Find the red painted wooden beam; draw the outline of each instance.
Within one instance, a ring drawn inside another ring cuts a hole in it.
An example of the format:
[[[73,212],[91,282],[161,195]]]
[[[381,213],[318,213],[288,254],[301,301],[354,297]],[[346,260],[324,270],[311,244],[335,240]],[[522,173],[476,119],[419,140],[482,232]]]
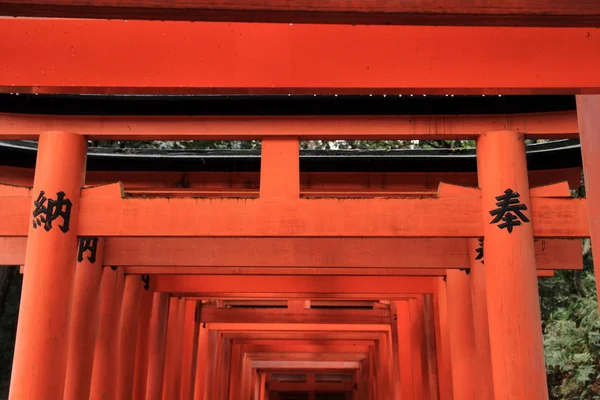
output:
[[[0,19],[0,72],[0,86],[3,91],[122,93],[360,93],[415,94],[599,93],[600,33],[597,28],[523,28],[376,26],[164,22],[151,21]]]
[[[183,293],[228,293],[232,292],[254,294],[275,294],[283,297],[304,294],[308,297],[312,295],[345,294],[378,294],[382,295],[404,293],[433,293],[435,286],[435,277],[397,277],[375,276],[367,277],[345,276],[240,276],[221,275],[205,276],[182,275],[171,276],[158,276],[151,280],[151,287],[158,292]]]
[[[279,0],[241,0],[225,2],[214,0],[191,1],[187,0],[162,1],[158,0],[97,0],[92,3],[84,0],[4,0],[0,8],[1,15],[42,17],[179,20],[213,21],[276,22],[354,24],[449,25],[463,25],[568,26],[598,26],[600,22],[600,4],[594,0],[574,2],[567,0],[538,0],[534,2],[502,0],[479,1],[475,0],[452,0],[441,3],[434,0],[397,1],[385,0],[376,2],[321,0],[297,0],[292,2]]]
[[[80,133],[91,140],[247,140],[278,136],[289,136],[304,139],[365,139],[378,140],[399,139],[422,140],[445,139],[474,139],[482,132],[511,129],[521,132],[529,138],[578,138],[577,113],[573,111],[540,113],[497,115],[478,115],[390,116],[179,116],[174,117],[160,116],[75,116],[15,114],[0,114],[0,139],[37,139],[41,132],[51,130],[62,130]]]

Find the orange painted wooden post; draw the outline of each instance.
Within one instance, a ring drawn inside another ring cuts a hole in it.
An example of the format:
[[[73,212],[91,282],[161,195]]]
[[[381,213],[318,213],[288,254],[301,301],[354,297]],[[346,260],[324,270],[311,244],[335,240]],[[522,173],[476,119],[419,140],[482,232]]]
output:
[[[98,333],[100,313],[100,290],[103,267],[102,266],[103,260],[104,238],[80,238],[78,251],[73,294],[73,301],[69,331],[69,344],[67,370],[65,383],[64,400],[71,400],[87,399],[90,393],[90,389],[95,345]]]
[[[392,301],[390,304],[390,318],[391,334],[392,356],[394,368],[393,369],[393,381],[395,394],[397,399],[403,399],[402,388],[402,375],[400,361],[400,340],[398,332],[399,330],[399,326],[397,305],[398,301]],[[402,366],[402,368],[406,368],[406,366]]]
[[[154,293],[153,296],[148,343],[148,369],[146,379],[146,383],[145,400],[160,400],[162,397],[163,375],[164,371],[165,347],[168,307],[169,305],[169,298],[168,294],[162,293]]]
[[[387,338],[385,335],[377,344],[377,363],[377,376],[376,376],[380,393],[385,394],[386,398],[390,398],[393,399],[393,387],[391,383],[389,372],[390,372],[390,367]]]
[[[229,394],[228,399],[232,400],[238,398],[242,398],[241,394],[242,386],[242,349],[240,345],[232,346],[231,356],[229,360],[229,379],[226,383],[229,388]]]
[[[104,267],[100,291],[100,316],[98,334],[94,351],[94,358],[90,394],[90,400],[100,400],[108,398],[114,398],[116,387],[116,360],[118,348],[117,349],[118,342],[117,338],[118,334],[121,301],[124,287],[124,277],[122,268]]]
[[[433,295],[429,293],[423,295],[423,307],[426,353],[428,385],[430,396],[432,400],[439,400],[439,387],[438,383],[439,379],[438,374],[438,366],[437,362],[435,329]]]
[[[146,381],[148,369],[148,352],[150,324],[150,320],[152,308],[153,293],[148,286],[149,282],[145,280],[150,277],[144,277],[143,286],[140,297],[140,301],[138,306],[139,322],[138,320],[136,351],[135,372],[133,391],[133,399],[140,400],[145,399],[146,387]]]
[[[474,400],[481,398],[477,392],[476,379],[478,373],[476,363],[477,355],[475,345],[471,296],[470,278],[465,271],[455,270],[448,270],[446,277],[449,337],[454,395],[455,399]]]
[[[194,349],[195,341],[197,338],[197,332],[196,309],[197,301],[193,300],[185,300],[185,319],[183,331],[183,348],[181,374],[181,383],[180,396],[181,400],[191,400],[193,385],[193,375]]]
[[[494,399],[494,395],[491,363],[489,333],[485,281],[485,261],[482,259],[477,259],[479,255],[477,250],[480,246],[479,239],[469,239],[469,251],[471,263],[471,267],[469,277],[471,289],[471,296],[473,320],[474,336],[477,358],[476,362],[477,374],[477,391],[479,398]]]
[[[508,131],[486,133],[480,136],[477,141],[478,176],[482,194],[482,205],[484,232],[485,275],[493,381],[496,400],[511,399],[548,399],[542,339],[541,322],[532,227],[531,206],[523,135]],[[510,190],[521,195],[517,200],[528,209],[492,215],[490,211],[499,209],[504,195],[510,195]],[[523,222],[518,226],[512,226],[512,234],[507,227],[500,229],[503,224],[509,224],[516,221]],[[504,218],[492,223],[498,217]]]
[[[118,343],[116,385],[116,394],[115,398],[118,400],[127,400],[132,399],[133,394],[134,376],[138,327],[138,307],[140,300],[140,293],[142,282],[138,275],[126,275],[125,280],[124,292],[121,306],[119,328],[117,337]]]
[[[285,197],[294,198],[299,196],[300,188],[299,163],[299,143],[297,138],[291,137],[271,137],[262,139],[261,167],[260,180],[260,197]]]
[[[265,397],[267,396],[266,379],[266,375],[265,373],[261,373],[260,376],[260,392],[259,399],[257,400],[269,400]]]
[[[252,382],[251,387],[251,395],[250,399],[253,400],[257,400],[259,399],[260,391],[260,378],[258,373],[256,369],[252,369],[251,374],[252,377],[251,382]]]
[[[215,396],[217,389],[217,380],[219,376],[217,370],[217,363],[221,349],[219,346],[219,339],[220,335],[217,331],[209,329],[208,340],[208,350],[205,369],[204,392],[204,399],[208,400]]]
[[[215,392],[218,399],[227,399],[229,386],[227,384],[229,377],[231,354],[231,342],[225,338],[223,334],[219,332],[217,343],[217,361],[215,370],[216,374],[215,382],[217,382],[217,386]]]
[[[63,396],[67,365],[68,335],[73,285],[75,277],[75,268],[77,241],[77,227],[81,188],[84,181],[87,145],[85,138],[77,134],[64,132],[45,132],[40,135],[32,195],[34,202],[28,236],[25,265],[27,272],[24,276],[9,398],[16,400],[51,398],[59,399]]]
[[[588,200],[588,215],[590,230],[590,234],[592,245],[592,251],[594,251],[593,243],[600,244],[600,95],[579,95],[576,97],[577,107],[577,112],[579,125],[585,184],[586,196]],[[597,292],[600,293],[600,262],[596,261],[594,264],[595,275],[597,278],[596,284]],[[600,251],[596,251],[596,260],[600,259]],[[600,248],[599,244],[596,249]]]
[[[185,307],[186,299],[182,297],[179,302],[177,320],[177,329],[176,333],[177,341],[177,345],[175,349],[175,362],[173,374],[174,378],[173,383],[173,396],[170,398],[175,398],[179,397],[181,388],[182,355],[183,347],[183,336],[185,321]]]
[[[165,347],[165,351],[163,375],[162,398],[164,400],[168,400],[175,397],[175,375],[177,359],[177,349],[180,342],[180,337],[178,337],[178,326],[180,298],[176,297],[170,297],[169,302],[166,336]]]
[[[417,299],[412,299],[408,300],[411,329],[411,349],[413,378],[413,391],[415,399],[424,399],[428,398],[425,392],[426,384],[424,384],[426,377],[424,373],[423,357],[424,345],[424,333],[423,326],[421,322],[422,314]]]
[[[242,357],[242,386],[241,384],[242,389],[240,398],[251,398],[252,394],[253,382],[254,377],[255,379],[255,374],[256,370],[252,368],[250,357],[245,353]]]
[[[413,391],[413,378],[412,357],[411,334],[411,326],[409,309],[409,305],[408,301],[394,301],[393,303],[397,317],[395,323],[397,327],[399,363],[400,372],[401,396],[402,400],[416,400]]]
[[[196,367],[194,379],[194,400],[204,400],[205,385],[206,381],[207,364],[209,359],[208,355],[209,349],[208,345],[209,341],[209,333],[205,323],[200,323],[198,333],[198,341],[196,363]]]
[[[444,277],[437,278],[435,296],[435,305],[434,305],[436,340],[436,351],[438,367],[438,377],[440,397],[441,400],[453,400],[452,370],[450,350],[448,311],[446,283]]]

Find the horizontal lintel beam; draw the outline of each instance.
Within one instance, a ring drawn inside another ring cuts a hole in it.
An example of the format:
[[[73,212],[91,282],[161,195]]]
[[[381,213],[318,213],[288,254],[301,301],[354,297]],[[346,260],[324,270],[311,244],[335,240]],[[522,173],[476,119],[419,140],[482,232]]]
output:
[[[352,392],[355,388],[353,382],[283,382],[275,380],[269,381],[268,386],[270,391],[295,392],[311,392],[315,391],[324,392]]]
[[[451,139],[473,139],[483,132],[506,130],[515,130],[531,138],[578,138],[577,116],[575,110],[543,113],[495,115],[409,115],[395,116],[391,115],[377,116],[172,116],[70,116],[56,115],[0,114],[0,140],[36,140],[41,132],[54,130],[76,132],[84,135],[91,140],[245,140],[287,136],[297,137],[301,139],[369,139],[373,140],[406,139],[436,140]]]
[[[225,322],[274,323],[320,323],[337,324],[341,323],[348,324],[384,324],[389,322],[390,317],[389,310],[381,309],[366,310],[358,309],[309,309],[297,311],[285,309],[273,308],[225,308],[203,307],[200,316],[200,321],[208,323]]]
[[[441,3],[431,0],[418,0],[407,2],[391,0],[372,2],[344,2],[313,0],[286,2],[278,0],[238,0],[234,2],[220,2],[212,0],[189,1],[179,0],[164,2],[145,0],[116,1],[112,0],[97,0],[91,3],[85,0],[4,0],[0,6],[0,14],[13,16],[67,18],[139,19],[158,20],[268,22],[337,24],[466,25],[508,26],[600,26],[600,5],[594,1],[573,2],[568,0],[539,0],[534,2],[501,0],[475,1],[448,0]]]
[[[125,198],[94,196],[82,196],[77,231],[80,236],[151,236],[180,237],[189,236],[212,237],[483,237],[481,201],[479,197],[435,198],[320,199],[316,198],[279,200],[275,199],[177,198]],[[585,198],[532,198],[530,206],[534,233],[537,238],[580,238],[589,236],[587,208]],[[27,196],[0,197],[0,236],[26,236],[31,222],[31,198]]]
[[[512,94],[572,94],[600,92],[600,75],[596,72],[600,61],[600,35],[595,28],[548,28],[328,25],[268,24],[102,20],[75,20],[17,19],[0,19],[0,72],[0,91],[7,92],[69,93],[129,93],[316,94]]]
[[[176,276],[170,275],[168,276],[157,276],[150,280],[150,287],[158,292],[179,293],[229,293],[233,292],[242,293],[266,293],[284,296],[291,294],[296,296],[304,294],[309,298],[315,295],[328,294],[386,294],[411,293],[415,294],[434,293],[436,285],[436,277],[362,276],[266,276],[251,276],[207,275],[203,276],[191,275],[182,275]]]

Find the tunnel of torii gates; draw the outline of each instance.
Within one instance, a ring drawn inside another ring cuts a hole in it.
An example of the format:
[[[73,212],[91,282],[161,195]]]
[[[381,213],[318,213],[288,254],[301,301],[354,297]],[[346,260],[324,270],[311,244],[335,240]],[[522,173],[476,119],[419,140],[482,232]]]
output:
[[[7,140],[0,148],[0,265],[21,265],[24,278],[9,399],[378,399],[547,399],[537,279],[560,269],[582,269],[581,238],[600,240],[600,32],[600,5],[590,2],[538,1],[535,6],[492,0],[494,7],[448,2],[344,2],[326,9],[309,0],[296,5],[274,0],[237,2],[220,9],[216,2],[171,2],[161,7],[149,1],[11,0],[0,3],[0,15],[38,18],[0,18],[0,140]],[[475,152],[412,151],[321,153],[299,151],[299,140],[476,140]],[[261,140],[261,152],[114,152],[87,149],[87,140]],[[571,196],[584,170],[587,198]],[[553,143],[525,147],[525,139],[551,139]]]

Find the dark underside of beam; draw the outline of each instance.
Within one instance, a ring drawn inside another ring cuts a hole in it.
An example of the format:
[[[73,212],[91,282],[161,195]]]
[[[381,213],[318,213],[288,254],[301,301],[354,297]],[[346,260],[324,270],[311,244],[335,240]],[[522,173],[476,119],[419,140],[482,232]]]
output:
[[[467,114],[471,115],[533,113],[576,110],[575,95],[516,95],[494,96],[449,96],[347,95],[291,95],[116,95],[0,94],[0,113],[46,114],[67,115],[333,115],[446,115]]]
[[[137,95],[66,95],[0,94],[0,113],[71,115],[213,115],[218,116],[249,115],[454,115],[536,113],[575,110],[575,96],[544,95],[498,96],[320,96],[242,95],[235,96]],[[476,160],[474,150],[416,149],[409,150],[374,151],[356,150],[332,151],[301,151],[300,166],[302,172],[476,172]],[[91,148],[88,160],[88,170],[109,171],[187,171],[258,172],[260,168],[260,152],[247,150],[173,150]],[[528,150],[528,169],[533,170],[582,167],[578,140],[562,140],[555,142],[530,146]],[[33,168],[35,164],[35,142],[0,142],[0,165]]]
[[[300,172],[475,172],[477,167],[475,150],[429,149],[379,151],[369,150],[302,150],[300,158]],[[260,172],[260,150],[170,150],[91,148],[88,156],[87,169],[91,171],[156,171],[203,172]],[[527,159],[529,170],[581,168],[582,164],[579,140],[569,139],[528,146]],[[35,168],[37,143],[29,141],[0,141],[0,165],[29,168]]]
[[[432,0],[417,0],[408,2],[391,0],[373,2],[367,1],[302,0],[293,2],[277,0],[240,0],[232,2],[222,2],[211,0],[190,1],[186,0],[165,1],[151,0],[98,0],[91,2],[84,0],[4,0],[0,6],[0,15],[42,17],[175,20],[212,21],[271,22],[403,25],[531,26],[598,26],[600,21],[600,3],[594,0],[583,0],[575,2],[570,0],[509,1],[505,0],[465,1],[454,0],[439,2]]]

